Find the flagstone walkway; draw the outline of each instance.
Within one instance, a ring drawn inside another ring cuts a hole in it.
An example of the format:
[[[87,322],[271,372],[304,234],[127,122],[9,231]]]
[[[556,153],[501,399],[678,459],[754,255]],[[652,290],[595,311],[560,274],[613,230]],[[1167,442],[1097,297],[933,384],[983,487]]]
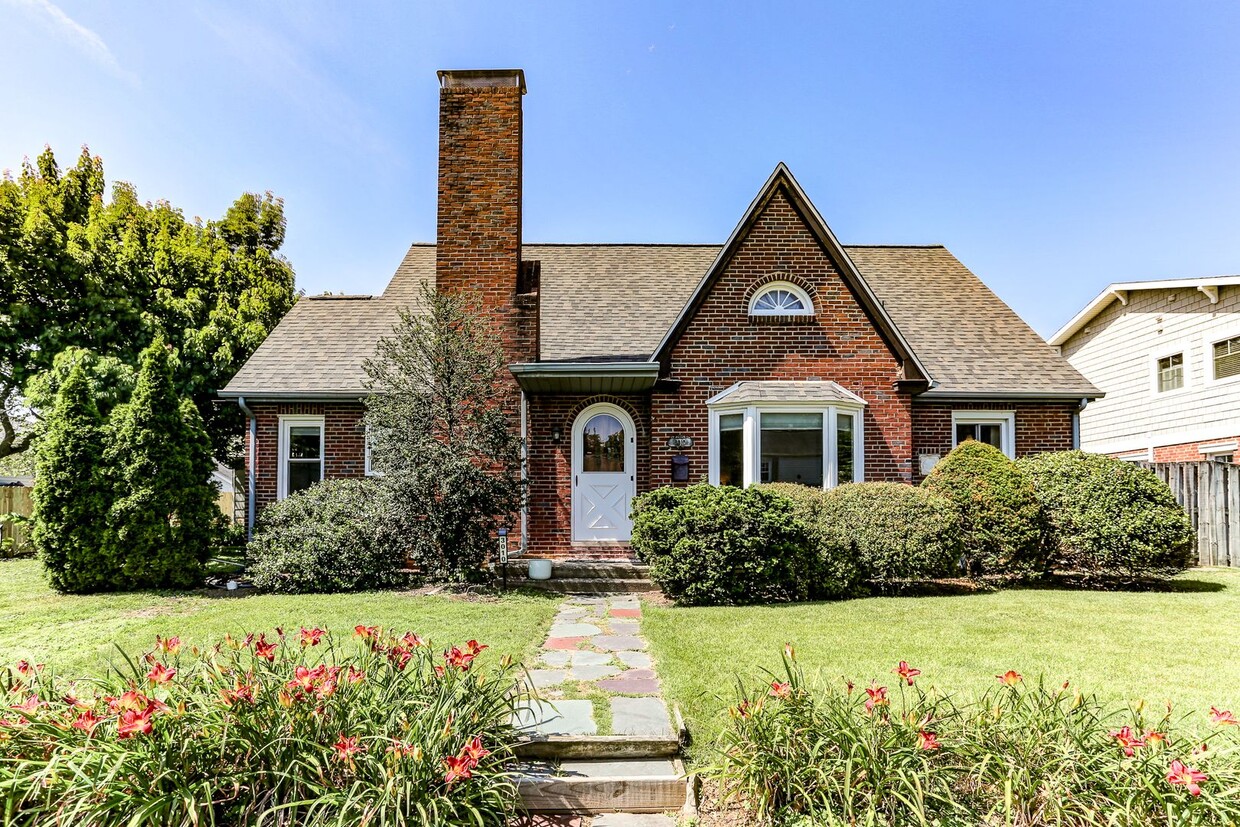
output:
[[[637,595],[611,595],[595,597],[571,597],[561,606],[529,677],[543,700],[531,702],[520,718],[521,725],[541,735],[630,735],[657,738],[674,738],[675,732],[647,644],[640,630],[641,607]]]

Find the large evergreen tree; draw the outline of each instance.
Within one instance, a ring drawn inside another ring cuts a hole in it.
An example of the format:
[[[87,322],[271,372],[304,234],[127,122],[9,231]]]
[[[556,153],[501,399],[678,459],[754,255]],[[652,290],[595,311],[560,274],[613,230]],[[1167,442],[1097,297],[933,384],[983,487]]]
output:
[[[80,347],[134,366],[142,349],[159,336],[176,350],[174,377],[178,394],[192,398],[206,423],[217,455],[223,457],[240,432],[240,415],[234,406],[213,405],[215,396],[295,301],[292,266],[279,254],[286,228],[282,202],[271,195],[242,194],[219,221],[189,220],[168,202],[142,203],[132,185],[116,182],[106,202],[103,162],[84,149],[75,166],[62,172],[49,148],[13,176],[0,178],[0,459],[30,447],[29,413],[22,395],[28,382],[52,368],[55,357],[68,347]]]
[[[55,589],[67,592],[91,592],[109,589],[113,567],[104,552],[107,517],[110,498],[103,474],[104,426],[96,407],[93,388],[82,367],[76,366],[61,386],[48,417],[37,455],[36,470],[39,482],[34,491],[34,513],[32,541]]]
[[[456,581],[479,579],[497,527],[511,525],[521,506],[525,486],[520,477],[520,441],[513,428],[515,401],[510,385],[502,380],[507,367],[496,332],[459,296],[442,294],[423,284],[420,313],[403,312],[391,335],[380,341],[375,358],[366,364],[372,395],[367,398],[366,423],[372,448],[372,462],[392,498],[392,518],[398,523],[397,535],[407,539],[412,557],[432,579]]]
[[[210,444],[195,406],[177,395],[167,346],[158,339],[142,352],[137,382],[129,402],[116,408],[108,425],[108,444],[104,454],[114,498],[110,511],[107,556],[118,564],[119,588],[166,587],[192,587],[201,583],[202,567],[213,543],[218,540],[222,522],[210,476],[213,467]]]

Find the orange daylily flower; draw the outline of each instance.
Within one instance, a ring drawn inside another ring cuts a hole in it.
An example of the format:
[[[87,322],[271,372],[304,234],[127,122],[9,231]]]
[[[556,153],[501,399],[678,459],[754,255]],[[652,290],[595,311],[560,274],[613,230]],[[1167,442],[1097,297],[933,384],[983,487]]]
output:
[[[481,760],[491,754],[489,750],[485,749],[480,736],[475,736],[468,745],[462,749],[461,755],[465,757],[476,767]]]
[[[908,686],[914,686],[914,678],[921,674],[921,670],[910,667],[907,661],[899,661],[898,667],[892,672],[906,681]]]
[[[917,734],[919,748],[928,751],[932,751],[940,749],[941,745],[937,738],[937,733],[931,731],[919,730]]]
[[[771,683],[770,695],[782,699],[787,699],[792,695],[791,683],[775,681]]]
[[[1192,796],[1198,796],[1202,793],[1199,783],[1209,779],[1205,773],[1187,766],[1178,760],[1172,760],[1166,777],[1168,782],[1174,786],[1184,786]]]
[[[1005,686],[1014,687],[1023,681],[1023,676],[1014,670],[1009,670],[1004,673],[995,677]]]
[[[147,676],[148,681],[154,685],[166,684],[171,682],[177,671],[174,669],[170,669],[161,663],[156,663]]]
[[[1123,726],[1118,730],[1109,732],[1109,737],[1115,739],[1127,757],[1133,757],[1135,749],[1145,746],[1145,742],[1141,736],[1133,732],[1129,726]]]
[[[301,626],[300,633],[300,643],[303,647],[310,646],[318,646],[325,631],[319,628],[308,629]]]
[[[337,742],[333,744],[337,759],[352,766],[354,763],[355,756],[365,753],[366,749],[360,742],[358,736],[346,736],[340,732]]]
[[[1164,733],[1153,730],[1148,730],[1143,737],[1147,746],[1164,745],[1168,743],[1168,736]]]
[[[468,758],[457,756],[448,756],[442,760],[447,771],[444,777],[445,783],[450,787],[459,780],[466,780],[472,777],[472,767]]]
[[[274,662],[275,654],[278,644],[273,642],[269,644],[265,638],[265,633],[260,635],[254,646],[255,656],[266,660],[270,662]]]
[[[885,706],[889,705],[889,701],[887,693],[887,688],[883,686],[872,685],[864,690],[869,698],[865,702],[864,707],[867,713],[871,713],[876,706]]]
[[[181,647],[181,642],[179,636],[174,636],[166,638],[156,635],[156,645],[158,649],[166,654],[174,655],[178,653]]]

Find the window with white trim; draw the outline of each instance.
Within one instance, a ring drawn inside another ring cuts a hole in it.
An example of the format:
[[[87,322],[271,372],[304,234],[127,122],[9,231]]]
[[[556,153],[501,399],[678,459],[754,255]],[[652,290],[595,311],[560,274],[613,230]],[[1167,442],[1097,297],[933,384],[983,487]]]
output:
[[[791,282],[778,281],[767,284],[754,293],[750,303],[749,314],[756,316],[769,316],[812,315],[814,311],[812,301],[806,291]]]
[[[1163,393],[1184,388],[1184,353],[1176,353],[1158,359],[1156,367],[1157,375],[1157,382],[1156,386],[1159,393]]]
[[[289,415],[279,417],[279,438],[278,443],[279,463],[277,485],[277,498],[282,499],[321,481],[324,476],[324,421],[323,416]]]
[[[863,479],[862,406],[849,404],[765,403],[757,405],[733,406],[722,405],[711,409],[711,432],[708,480],[715,485],[746,486],[753,483],[788,482],[826,488]]]
[[[952,447],[970,439],[985,443],[997,448],[1010,458],[1015,458],[1014,411],[985,411],[959,410],[952,412]]]
[[[367,424],[364,429],[364,475],[368,477],[373,477],[382,476],[383,472],[375,469],[372,459],[372,451],[371,428]]]
[[[1213,376],[1215,380],[1240,376],[1240,335],[1212,343],[1212,358]]]

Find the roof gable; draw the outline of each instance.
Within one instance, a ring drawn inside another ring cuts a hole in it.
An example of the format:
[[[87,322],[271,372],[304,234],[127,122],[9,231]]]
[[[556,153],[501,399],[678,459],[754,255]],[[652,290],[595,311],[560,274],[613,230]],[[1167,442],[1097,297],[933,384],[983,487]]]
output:
[[[1128,302],[1128,294],[1132,291],[1188,288],[1202,292],[1215,305],[1218,301],[1220,287],[1240,285],[1240,275],[1226,275],[1221,276],[1112,283],[1047,340],[1052,346],[1063,346],[1070,338],[1087,325],[1113,302],[1118,301],[1125,306]]]
[[[904,381],[933,383],[932,378],[845,250],[784,163],[780,162],[754,199],[702,278],[680,313],[656,348],[651,358],[656,361],[665,358],[686,327],[712,287],[722,274],[764,209],[777,194],[782,192],[832,260],[836,263],[844,280],[853,291],[881,334],[903,364]]]

